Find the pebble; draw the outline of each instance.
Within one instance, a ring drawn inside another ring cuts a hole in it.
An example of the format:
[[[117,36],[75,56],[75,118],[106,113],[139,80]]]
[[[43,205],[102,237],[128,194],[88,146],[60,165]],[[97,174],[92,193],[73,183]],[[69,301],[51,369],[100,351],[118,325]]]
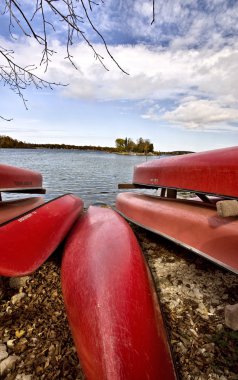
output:
[[[26,294],[22,292],[23,293],[19,293],[13,296],[12,295],[11,301],[13,305],[14,305],[20,302],[22,298],[23,298],[27,295]]]
[[[23,277],[14,277],[10,278],[9,283],[10,288],[16,289],[20,289],[21,287],[25,287],[30,278],[29,276],[25,276]]]
[[[3,376],[6,372],[12,370],[15,365],[16,362],[20,359],[19,357],[15,355],[10,355],[12,356],[8,356],[7,358],[0,362],[0,376]]]
[[[237,331],[238,329],[238,304],[233,304],[235,305],[226,305],[225,310],[225,322],[226,326],[230,328],[235,331]]]
[[[27,374],[29,375],[23,374],[18,374],[15,379],[16,380],[31,380],[32,379],[32,375]]]
[[[7,349],[5,344],[0,344],[0,361],[1,361],[8,357]]]
[[[7,343],[7,347],[9,348],[13,348],[14,346],[15,339],[10,339],[12,340],[8,340]]]
[[[142,242],[142,247],[145,249],[149,249],[150,248],[150,244],[145,242]]]
[[[214,353],[215,348],[215,344],[213,343],[208,343],[203,346],[203,347],[206,351],[207,352]]]
[[[177,351],[182,353],[186,353],[187,351],[187,349],[182,342],[179,342],[177,345]]]

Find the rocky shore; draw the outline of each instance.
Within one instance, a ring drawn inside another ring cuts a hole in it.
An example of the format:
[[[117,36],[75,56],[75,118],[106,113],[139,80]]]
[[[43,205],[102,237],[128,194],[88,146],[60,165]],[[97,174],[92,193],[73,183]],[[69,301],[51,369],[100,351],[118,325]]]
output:
[[[135,231],[152,273],[163,313],[174,358],[180,380],[238,380],[238,332],[226,326],[225,313],[227,305],[233,305],[238,303],[238,276],[221,269],[205,260],[157,236],[136,228]],[[0,278],[0,378],[8,380],[62,379],[83,380],[83,376],[69,329],[65,313],[60,284],[60,262],[61,250],[59,249],[41,268],[29,277],[18,279],[12,279]]]

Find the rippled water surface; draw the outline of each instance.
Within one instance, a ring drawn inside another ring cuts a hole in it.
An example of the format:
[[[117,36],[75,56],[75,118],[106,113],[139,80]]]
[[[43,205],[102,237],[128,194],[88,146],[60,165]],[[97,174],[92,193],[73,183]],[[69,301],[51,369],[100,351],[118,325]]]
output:
[[[46,199],[50,199],[65,193],[73,193],[84,199],[85,206],[98,201],[114,205],[116,194],[120,191],[117,189],[118,183],[131,182],[134,165],[145,162],[148,159],[152,159],[155,157],[135,156],[125,156],[100,152],[96,152],[69,150],[49,150],[37,149],[33,150],[15,149],[0,149],[0,162],[7,164],[36,170],[42,173],[44,181],[44,186],[47,190]],[[9,198],[10,194],[4,194],[5,198]]]

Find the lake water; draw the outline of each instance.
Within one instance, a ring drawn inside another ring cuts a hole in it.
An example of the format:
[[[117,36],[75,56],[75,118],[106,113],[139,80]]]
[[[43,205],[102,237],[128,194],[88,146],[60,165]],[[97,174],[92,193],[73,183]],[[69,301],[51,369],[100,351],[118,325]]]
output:
[[[51,199],[66,193],[73,193],[81,197],[84,201],[86,207],[95,202],[103,202],[113,206],[115,201],[116,195],[120,190],[118,190],[118,183],[132,182],[132,178],[134,165],[145,162],[145,161],[156,157],[134,156],[127,156],[90,151],[64,150],[32,149],[0,149],[0,162],[6,164],[27,168],[41,172],[44,180],[43,184],[47,191],[45,198]],[[18,197],[20,195],[7,194],[3,194],[3,199]]]

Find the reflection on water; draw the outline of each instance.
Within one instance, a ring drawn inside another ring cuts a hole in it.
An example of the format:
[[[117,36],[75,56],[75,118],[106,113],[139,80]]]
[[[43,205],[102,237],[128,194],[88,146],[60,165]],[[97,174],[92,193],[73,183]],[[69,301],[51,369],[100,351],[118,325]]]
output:
[[[59,150],[31,149],[27,150],[17,149],[0,149],[0,162],[7,164],[36,170],[42,173],[44,181],[44,186],[47,190],[46,199],[51,199],[65,193],[73,193],[81,197],[84,201],[86,206],[97,201],[106,203],[112,205],[114,204],[116,195],[119,191],[117,188],[118,183],[131,182],[134,165],[145,162],[148,159],[153,159],[156,157],[132,156],[125,156],[100,152],[94,152],[70,150]],[[11,194],[4,194],[4,199],[14,196]]]

